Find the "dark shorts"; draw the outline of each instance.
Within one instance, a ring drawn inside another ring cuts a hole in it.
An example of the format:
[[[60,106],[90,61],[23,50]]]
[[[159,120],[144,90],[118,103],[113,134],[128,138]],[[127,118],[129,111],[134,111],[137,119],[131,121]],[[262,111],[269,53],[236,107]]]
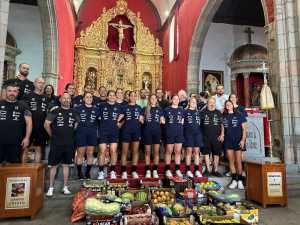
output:
[[[204,146],[203,147],[201,150],[201,151],[203,155],[207,155],[211,154],[214,155],[219,156],[221,155],[223,151],[223,147],[222,142],[218,141],[217,137],[209,137],[209,138],[204,136],[203,139]]]
[[[198,147],[200,147],[198,148],[203,147],[203,138],[201,133],[195,134],[189,134],[185,133],[185,135],[184,140],[185,138],[184,145],[186,147],[191,147],[193,148]]]
[[[141,129],[139,128],[134,128],[128,129],[130,128],[124,128],[123,130],[122,128],[121,138],[121,142],[123,143],[127,143],[140,141],[141,137]]]
[[[0,163],[4,162],[13,163],[20,163],[21,149],[21,145],[5,144],[0,144]]]
[[[45,127],[33,127],[31,137],[30,136],[30,141],[31,145],[36,146],[40,146],[44,147],[46,144],[49,136],[44,128]]]
[[[80,147],[95,146],[97,145],[97,129],[93,128],[89,128],[81,127],[76,130],[75,139],[76,147]]]
[[[165,142],[167,144],[177,144],[184,143],[184,139],[183,130],[181,129],[166,129]]]
[[[53,144],[51,144],[50,149],[48,160],[48,165],[53,166],[55,166],[61,163],[67,165],[69,165],[73,163],[74,157],[74,147],[72,146],[61,146]]]
[[[145,128],[143,131],[143,141],[144,145],[160,144],[161,142],[161,131],[160,127],[157,129],[149,129]]]
[[[98,143],[99,144],[105,144],[118,143],[119,141],[119,131],[118,129],[116,130],[105,130],[107,131],[100,130],[99,134]]]
[[[239,144],[241,140],[239,139],[235,140],[224,140],[224,146],[225,150],[229,150],[228,149],[236,151],[243,151],[239,145]]]

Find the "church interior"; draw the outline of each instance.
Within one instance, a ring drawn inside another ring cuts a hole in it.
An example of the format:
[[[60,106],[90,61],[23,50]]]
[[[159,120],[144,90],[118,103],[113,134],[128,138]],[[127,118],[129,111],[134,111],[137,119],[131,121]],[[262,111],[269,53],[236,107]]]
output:
[[[184,89],[188,95],[206,91],[211,96],[215,95],[218,85],[223,85],[226,94],[235,93],[239,100],[239,104],[245,107],[249,115],[249,128],[246,158],[251,162],[255,160],[273,160],[281,162],[285,165],[283,185],[289,202],[288,206],[261,208],[260,224],[298,224],[299,214],[300,182],[300,61],[300,1],[257,0],[94,0],[0,0],[0,84],[16,76],[19,64],[26,62],[30,67],[28,79],[32,81],[42,76],[47,84],[53,85],[56,95],[61,95],[68,83],[74,83],[77,95],[82,95],[87,84],[96,93],[102,86],[111,91],[120,88],[124,90],[137,91],[145,89],[152,93],[159,89],[171,96]],[[70,224],[70,207],[73,197],[58,196],[53,199],[45,199],[43,208],[34,221],[22,218],[6,219],[0,219],[0,224]],[[271,89],[272,101],[271,107],[262,107],[261,92],[266,86]],[[71,181],[73,186],[78,189],[77,181]],[[74,224],[86,224],[81,221]],[[62,173],[57,175],[62,179]],[[238,193],[245,196],[245,192]]]

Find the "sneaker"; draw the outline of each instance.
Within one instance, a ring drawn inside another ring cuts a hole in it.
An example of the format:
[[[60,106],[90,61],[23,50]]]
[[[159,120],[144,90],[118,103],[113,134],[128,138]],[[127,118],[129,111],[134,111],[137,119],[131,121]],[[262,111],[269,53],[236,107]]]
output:
[[[183,176],[180,170],[176,170],[176,176],[182,178]]]
[[[134,179],[138,179],[139,177],[138,173],[135,171],[133,173],[132,171],[132,176]],[[151,176],[151,173],[150,174]]]
[[[231,184],[227,187],[230,189],[236,189],[238,186],[238,182],[236,180],[232,180]]]
[[[151,172],[152,171],[148,170],[146,172],[145,178],[151,178]]]
[[[230,171],[226,173],[225,174],[226,177],[231,177],[232,175]]]
[[[201,172],[198,170],[196,170],[195,175],[196,177],[201,178],[202,176]]]
[[[123,179],[127,179],[127,172],[122,172],[122,174],[121,178]]]
[[[159,178],[159,176],[157,170],[153,170],[153,178]]]
[[[110,179],[116,179],[117,178],[116,173],[115,171],[111,171],[110,174]]]
[[[211,173],[209,171],[205,170],[205,173],[204,171],[203,176],[208,177],[212,176],[211,175]]]
[[[245,189],[242,181],[240,179],[237,183],[237,188],[240,190],[244,190]]]
[[[71,193],[68,188],[67,186],[64,186],[62,190],[62,193],[65,195],[70,195]]]
[[[104,172],[103,171],[99,171],[98,174],[97,180],[98,179],[99,180],[103,180],[104,178]]]
[[[193,178],[195,176],[193,174],[190,170],[186,172],[186,176],[190,178]]]
[[[218,177],[223,177],[223,175],[217,171],[216,171],[212,173],[213,176]]]
[[[168,178],[172,178],[173,176],[172,172],[170,171],[172,170],[167,170],[166,173],[166,177]]]
[[[53,187],[49,187],[49,188],[46,194],[47,197],[52,197],[54,192],[54,188]]]

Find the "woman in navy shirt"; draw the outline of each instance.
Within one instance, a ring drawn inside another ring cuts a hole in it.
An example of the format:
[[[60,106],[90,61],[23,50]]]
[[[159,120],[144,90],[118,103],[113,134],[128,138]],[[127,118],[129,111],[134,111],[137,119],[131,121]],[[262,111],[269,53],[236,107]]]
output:
[[[83,179],[85,177],[90,178],[90,171],[93,164],[94,157],[93,156],[94,150],[97,143],[97,131],[98,121],[97,121],[99,114],[99,109],[93,105],[93,95],[90,93],[85,93],[83,97],[83,104],[75,108],[75,110],[80,116],[80,120],[75,136],[75,141],[77,148],[77,154],[76,161],[79,179]],[[84,159],[85,153],[87,156],[87,168],[85,176],[83,175],[82,170],[82,166]]]
[[[244,115],[234,109],[233,103],[229,99],[225,103],[225,110],[223,116],[223,121],[225,133],[224,138],[224,147],[227,151],[227,154],[229,162],[230,169],[232,176],[232,181],[228,188],[233,189],[244,189],[242,173],[242,150],[244,149],[246,140],[246,119]]]
[[[124,123],[122,129],[121,142],[122,140],[122,154],[121,161],[122,179],[127,179],[127,157],[130,143],[132,147],[132,177],[136,179],[139,178],[137,171],[137,166],[139,158],[139,144],[141,137],[141,125],[144,119],[142,113],[142,108],[136,104],[136,94],[134,91],[130,91],[129,96],[129,101],[128,105],[124,106],[123,109],[124,119]]]
[[[195,167],[194,168],[196,177],[202,177],[199,166],[200,164],[200,149],[203,145],[203,139],[200,124],[200,115],[197,109],[197,98],[193,97],[189,99],[188,107],[184,112],[184,138],[185,140],[184,145],[186,149],[186,159],[185,157],[186,164],[186,174],[187,176],[192,178],[194,176],[190,169],[192,153],[194,153],[194,163]]]
[[[230,94],[229,99],[233,104],[234,106],[235,111],[238,111],[239,112],[247,118],[248,116],[247,112],[245,111],[245,107],[240,105],[238,105],[238,99],[236,95],[237,94]]]
[[[150,162],[151,150],[151,146],[153,145],[154,152],[154,156],[153,177],[155,178],[159,178],[157,170],[158,169],[159,157],[159,152],[161,140],[161,129],[160,124],[164,124],[165,120],[163,116],[163,110],[159,107],[156,95],[152,94],[149,99],[148,104],[146,108],[144,108],[144,114],[143,112],[145,123],[144,121],[143,136],[143,142],[145,146],[145,150],[146,172],[146,178],[151,178]]]
[[[184,141],[183,128],[183,124],[184,120],[183,118],[184,112],[183,108],[179,107],[179,96],[175,94],[172,98],[172,105],[164,109],[164,114],[166,122],[165,127],[166,148],[165,161],[165,166],[166,176],[169,178],[173,176],[171,170],[170,171],[171,156],[174,150],[175,152],[176,175],[179,177],[182,177],[182,172],[181,174],[180,167],[181,155],[182,145]]]
[[[116,173],[115,168],[117,160],[117,150],[119,138],[119,130],[120,122],[123,117],[122,110],[122,106],[116,103],[116,95],[114,91],[110,90],[107,94],[107,102],[100,105],[100,114],[99,118],[100,120],[99,133],[99,137],[98,141],[100,150],[98,159],[99,163],[99,170],[98,179],[104,179],[104,172],[103,172],[105,160],[105,156],[107,149],[108,144],[109,146],[110,154],[111,158],[110,177],[112,179],[116,179]]]

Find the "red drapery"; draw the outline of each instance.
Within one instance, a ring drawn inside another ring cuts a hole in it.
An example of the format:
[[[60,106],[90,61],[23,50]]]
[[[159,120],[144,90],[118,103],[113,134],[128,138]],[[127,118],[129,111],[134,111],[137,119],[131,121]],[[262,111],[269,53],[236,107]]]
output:
[[[119,15],[117,16],[109,22],[109,24],[114,23],[114,24],[118,24],[120,20],[125,25],[127,25],[132,26],[123,30],[124,36],[124,38],[122,42],[122,51],[128,52],[132,52],[135,44],[134,39],[134,30],[133,25],[126,16],[122,15]],[[107,42],[109,48],[113,50],[119,50],[119,34],[118,30],[111,25],[109,25],[108,33],[108,37]]]

